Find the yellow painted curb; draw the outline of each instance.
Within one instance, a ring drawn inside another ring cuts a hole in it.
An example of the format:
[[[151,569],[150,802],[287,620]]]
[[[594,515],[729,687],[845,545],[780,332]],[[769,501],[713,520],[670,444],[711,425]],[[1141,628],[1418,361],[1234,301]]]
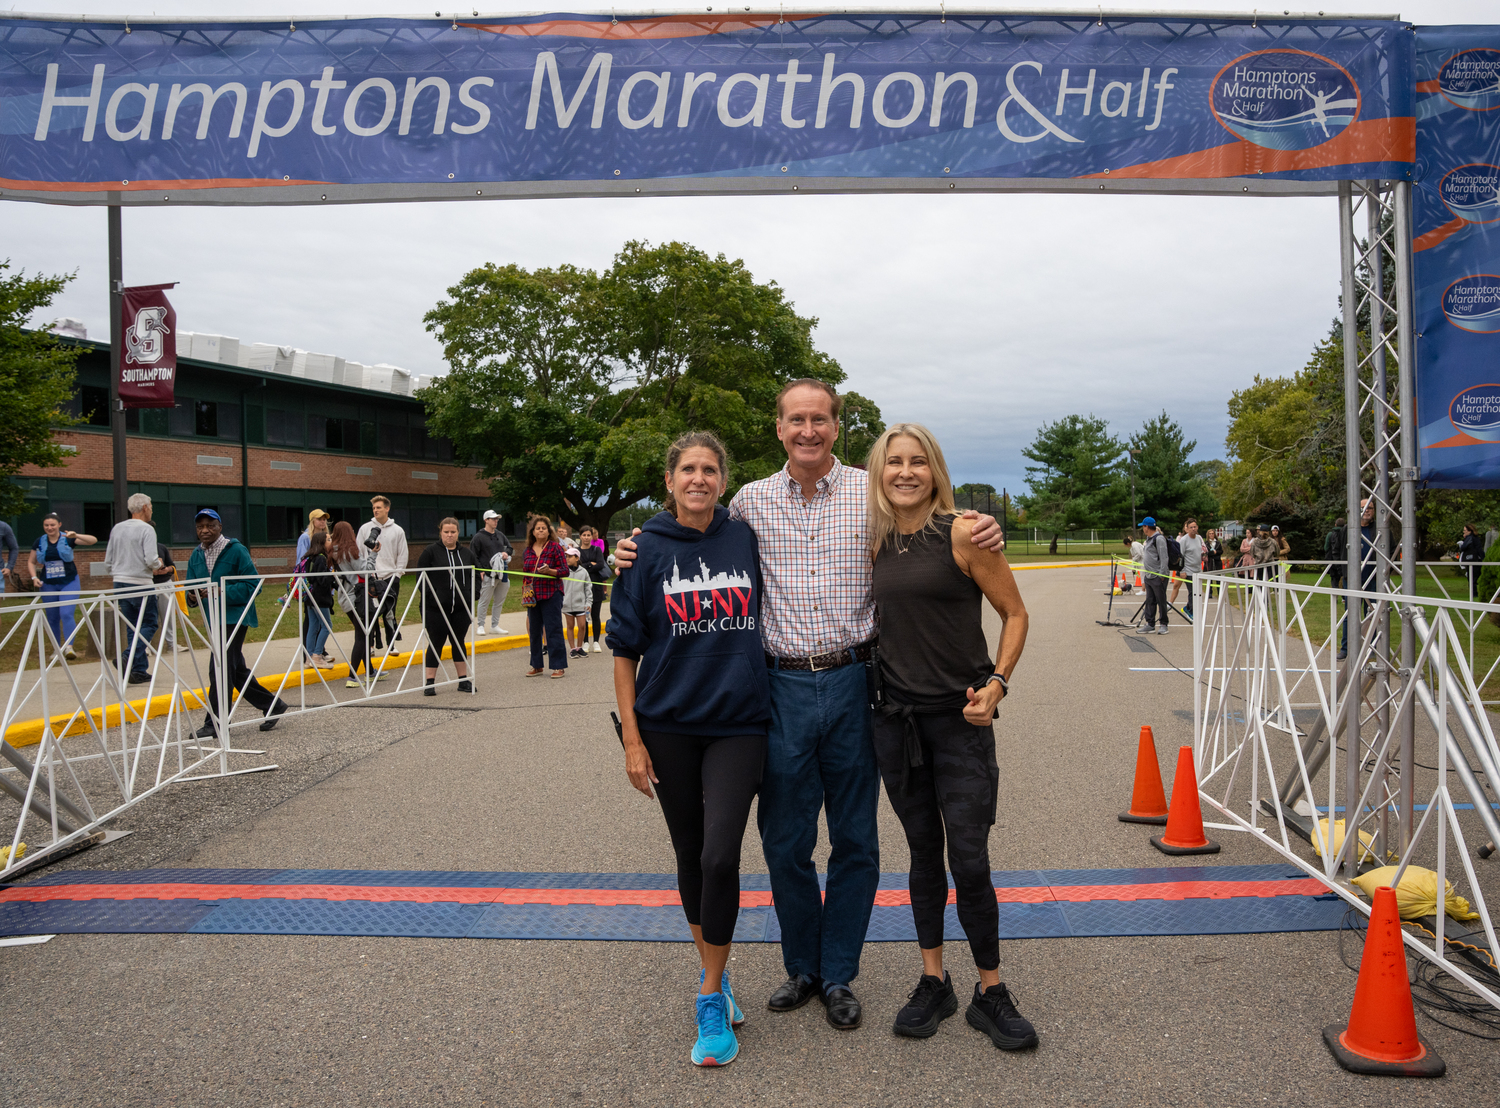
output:
[[[1009,567],[1014,572],[1025,570],[1101,566],[1113,565],[1112,561],[1106,560],[1087,561],[1056,563],[1024,564],[1013,564]]]
[[[62,737],[87,733],[95,727],[119,727],[122,705],[111,705],[106,710],[94,709],[87,714],[72,712],[52,716],[50,722],[55,733]],[[325,680],[347,679],[350,671],[346,664],[341,663],[327,669],[305,668],[278,675],[267,675],[258,679],[271,690],[320,684],[318,674]],[[165,716],[172,708],[173,694],[162,695],[130,701],[125,704],[128,723]],[[42,739],[44,722],[41,718],[13,723],[5,732],[5,740],[17,748],[38,744]],[[530,637],[525,634],[475,640],[471,653],[488,653],[528,646]],[[206,689],[193,689],[180,692],[180,711],[205,707]],[[424,647],[420,652],[412,651],[389,655],[382,663],[382,671],[404,668],[416,653],[426,654]],[[443,659],[451,659],[451,647],[445,647],[442,654]]]

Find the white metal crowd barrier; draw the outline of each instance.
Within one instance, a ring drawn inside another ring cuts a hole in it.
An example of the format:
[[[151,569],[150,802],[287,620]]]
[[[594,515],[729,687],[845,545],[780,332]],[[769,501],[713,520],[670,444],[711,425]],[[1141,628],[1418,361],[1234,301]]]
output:
[[[315,662],[304,638],[305,620],[318,618],[303,575],[174,582],[157,586],[0,596],[0,657],[15,657],[0,723],[0,842],[0,881],[46,858],[112,837],[107,824],[142,801],[174,784],[277,768],[264,762],[265,750],[233,747],[231,733],[264,721],[240,690],[253,678],[284,706],[284,717],[421,693],[429,634],[420,617],[425,604],[435,627],[464,645],[471,691],[474,686],[474,634],[465,617],[473,611],[478,575],[471,575],[462,610],[438,612],[433,582],[445,569],[417,570],[361,592],[359,605],[347,617],[373,646],[357,659],[351,633],[340,630],[337,616],[326,648],[335,663]],[[162,629],[147,647],[147,683],[131,684],[128,655],[146,620],[147,604],[157,605]],[[435,687],[449,688],[461,680],[451,646],[438,661]],[[247,646],[246,612],[275,612]],[[226,620],[230,589],[236,594],[236,619]],[[237,676],[235,653],[250,655]]]
[[[1500,786],[1500,748],[1481,693],[1486,677],[1477,677],[1465,630],[1500,606],[1444,597],[1413,597],[1249,577],[1227,570],[1198,578],[1218,585],[1218,600],[1198,605],[1194,627],[1194,756],[1202,800],[1230,821],[1208,826],[1250,834],[1361,911],[1370,910],[1350,881],[1361,866],[1397,864],[1393,887],[1411,863],[1436,870],[1439,895],[1436,936],[1429,944],[1406,932],[1407,945],[1498,1008],[1500,996],[1448,955],[1442,893],[1449,879],[1473,904],[1491,951],[1500,950],[1468,835],[1489,839],[1479,854],[1500,842],[1493,794]],[[1414,638],[1416,662],[1406,670],[1393,662],[1392,627],[1404,620]],[[1417,737],[1434,762],[1431,784],[1418,784]],[[1347,658],[1339,659],[1345,611],[1357,613]],[[1473,806],[1467,835],[1455,803],[1454,788]],[[1316,859],[1306,859],[1304,839],[1313,844]]]

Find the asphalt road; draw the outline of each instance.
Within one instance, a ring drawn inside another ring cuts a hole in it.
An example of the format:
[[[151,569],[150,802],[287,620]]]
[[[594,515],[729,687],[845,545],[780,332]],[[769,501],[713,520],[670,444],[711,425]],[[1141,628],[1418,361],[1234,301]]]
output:
[[[914,944],[868,944],[855,990],[865,1004],[866,1026],[850,1034],[832,1031],[816,1003],[786,1016],[767,1013],[762,1002],[785,975],[775,945],[738,946],[731,971],[748,1018],[734,1065],[704,1072],[688,1063],[697,965],[689,946],[647,943],[159,935],[61,935],[45,945],[0,949],[0,1103],[21,1108],[145,1105],[333,1106],[383,1104],[721,1105],[811,1103],[862,1105],[1493,1104],[1500,1068],[1496,1047],[1417,1018],[1420,1031],[1449,1063],[1446,1079],[1398,1082],[1345,1074],[1325,1051],[1320,1027],[1346,1018],[1355,985],[1332,933],[1286,935],[1010,941],[1002,945],[1002,974],[1042,1037],[1035,1053],[1002,1054],[957,1016],[926,1042],[895,1038],[888,1025],[921,969]],[[184,786],[144,804],[121,821],[134,836],[70,858],[61,867],[127,869],[149,866],[671,872],[673,856],[656,806],[628,788],[607,713],[613,703],[607,654],[575,663],[565,681],[524,680],[522,652],[480,656],[477,694],[321,713],[262,735],[280,771]],[[1033,633],[998,724],[1003,790],[991,848],[994,869],[1158,866],[1171,863],[1147,844],[1153,829],[1114,820],[1128,801],[1139,725],[1152,723],[1170,787],[1171,751],[1190,740],[1190,680],[1176,672],[1131,672],[1131,666],[1190,664],[1191,636],[1184,628],[1149,641],[1161,655],[1136,654],[1118,631],[1095,625],[1104,601],[1088,569],[1021,573]],[[882,799],[882,870],[903,871],[908,859],[898,823]],[[1243,837],[1220,835],[1225,848],[1209,864],[1269,864],[1275,857]],[[948,964],[961,992],[976,980],[965,946],[950,944]],[[752,819],[742,855],[746,872],[765,871]]]

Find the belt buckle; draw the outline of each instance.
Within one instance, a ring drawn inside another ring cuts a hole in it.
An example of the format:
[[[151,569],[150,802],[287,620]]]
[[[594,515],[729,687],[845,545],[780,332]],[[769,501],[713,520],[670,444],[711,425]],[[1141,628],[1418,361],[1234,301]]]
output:
[[[822,670],[834,668],[832,665],[820,666],[817,663],[817,658],[827,655],[810,655],[808,658],[809,667],[812,672],[818,672]]]

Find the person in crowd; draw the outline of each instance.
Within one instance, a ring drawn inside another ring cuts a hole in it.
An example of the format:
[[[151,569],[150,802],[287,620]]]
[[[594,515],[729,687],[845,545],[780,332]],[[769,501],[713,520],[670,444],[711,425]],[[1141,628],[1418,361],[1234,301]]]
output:
[[[375,608],[369,601],[366,580],[373,575],[375,553],[359,542],[355,530],[349,522],[341,521],[333,526],[327,549],[327,557],[336,574],[336,599],[340,608],[350,619],[354,629],[352,650],[349,656],[350,673],[345,688],[361,688],[362,684],[357,675],[363,667],[367,675],[375,672],[369,644],[369,629],[376,619]],[[375,680],[385,680],[386,674],[375,675]]]
[[[75,620],[76,598],[79,593],[78,574],[74,559],[74,547],[95,545],[99,540],[94,536],[64,529],[56,513],[48,513],[42,520],[43,533],[34,543],[28,555],[28,575],[35,589],[39,589],[47,600],[62,600],[46,608],[47,622],[66,659],[76,661],[77,655],[72,641],[76,632]]]
[[[324,530],[312,533],[307,553],[298,563],[297,572],[302,575],[299,582],[303,592],[306,630],[304,636],[304,649],[312,665],[318,668],[330,668],[337,662],[325,649],[331,631],[335,581],[329,574],[330,564],[327,554],[328,533]]]
[[[1238,556],[1235,564],[1239,568],[1241,576],[1249,576],[1255,563],[1253,548],[1254,540],[1254,528],[1247,528],[1238,545]]]
[[[1500,542],[1500,530],[1493,522],[1489,527],[1484,536],[1483,545],[1486,552],[1498,542]]]
[[[779,473],[741,487],[730,504],[730,517],[746,521],[757,536],[767,588],[762,611],[766,658],[774,711],[757,814],[779,924],[787,981],[774,991],[766,1005],[772,1012],[790,1012],[818,997],[831,1028],[850,1031],[862,1025],[862,1006],[849,987],[856,978],[879,877],[878,811],[879,771],[874,756],[865,669],[876,642],[866,510],[867,474],[834,458],[843,398],[826,382],[804,377],[785,384],[776,401],[776,429],[789,460]],[[830,849],[825,897],[813,859],[821,812],[825,811]],[[971,541],[992,551],[1000,548],[1003,532],[992,517],[978,515]],[[628,573],[636,544],[624,538],[615,549],[617,571]]]
[[[606,584],[611,577],[606,546],[596,530],[589,525],[580,531],[580,564],[588,573],[592,582],[590,612],[592,627],[592,648],[595,653],[601,652],[601,612],[606,593]],[[587,650],[587,637],[583,648]]]
[[[176,621],[172,618],[177,604],[176,595],[163,587],[169,586],[176,580],[177,574],[171,548],[166,544],[158,542],[156,551],[161,565],[152,575],[152,581],[159,589],[156,599],[159,625],[161,629],[160,649],[177,652],[190,649],[189,645],[176,641]]]
[[[1271,525],[1271,537],[1277,545],[1277,551],[1276,560],[1283,562],[1289,562],[1291,551],[1289,540],[1285,536],[1278,525]]]
[[[542,637],[545,630],[546,649],[551,665],[551,677],[558,680],[566,675],[567,654],[562,624],[562,585],[559,579],[567,576],[569,572],[564,548],[556,541],[556,530],[548,517],[539,514],[532,521],[523,560],[523,606],[527,607],[530,644],[530,668],[524,676],[533,677],[542,675],[543,647]]]
[[[1145,595],[1143,623],[1137,630],[1137,634],[1168,634],[1168,605],[1166,592],[1169,574],[1169,552],[1165,537],[1153,517],[1148,516],[1140,522],[1144,536],[1142,560],[1142,572]],[[1158,614],[1160,627],[1156,629]]]
[[[1462,529],[1462,533],[1457,552],[1458,560],[1462,563],[1472,563],[1467,570],[1469,586],[1469,599],[1488,599],[1476,597],[1480,568],[1478,564],[1484,560],[1484,550],[1481,538],[1472,524],[1465,524]]]
[[[358,542],[375,553],[373,575],[366,578],[368,601],[384,624],[386,644],[401,639],[396,625],[401,579],[409,564],[409,551],[405,532],[390,516],[391,502],[387,496],[377,495],[371,499],[373,518],[362,525],[357,536]]]
[[[916,1038],[932,1037],[942,1020],[958,1012],[958,997],[943,963],[944,921],[951,869],[959,918],[979,973],[965,1019],[1003,1050],[1037,1046],[1036,1030],[1019,1012],[999,973],[998,911],[987,842],[996,817],[999,772],[993,723],[1028,635],[1028,615],[1004,554],[977,547],[968,540],[973,524],[957,518],[950,477],[940,446],[924,425],[897,423],[879,436],[869,454],[869,535],[873,560],[873,591],[880,635],[875,749],[887,796],[904,830],[910,853],[909,887],[922,967],[920,978],[893,1022],[895,1034]],[[982,601],[987,600],[1004,622],[997,656],[991,661],[982,620]]]
[[[329,528],[329,514],[321,509],[314,508],[309,512],[308,523],[303,533],[299,537],[296,549],[296,561],[300,563],[307,555],[314,535],[321,533],[327,535]]]
[[[1272,536],[1268,525],[1261,524],[1252,542],[1251,549],[1257,579],[1266,579],[1273,575],[1270,567],[1278,558],[1280,545]]]
[[[501,517],[492,508],[483,513],[483,526],[470,540],[469,551],[474,565],[480,576],[480,586],[474,618],[475,635],[495,634],[506,635],[510,633],[500,626],[503,608],[510,586],[509,578],[504,572],[514,553],[514,547],[500,529]],[[487,617],[489,621],[489,631],[485,630]]]
[[[1359,532],[1360,591],[1373,593],[1376,587],[1377,569],[1377,530],[1375,522],[1376,508],[1373,499],[1367,497],[1360,502],[1361,510]],[[1344,615],[1341,620],[1340,645],[1337,657],[1340,661],[1347,659],[1348,601],[1347,595],[1344,599]],[[1360,618],[1362,625],[1368,611],[1370,602],[1360,599]],[[1387,535],[1387,555],[1394,544],[1395,535]],[[1354,538],[1349,535],[1351,544]]]
[[[187,574],[189,581],[208,579],[217,585],[226,577],[233,578],[223,589],[223,631],[225,635],[224,658],[229,688],[265,715],[259,729],[264,732],[272,730],[288,706],[264,687],[251,674],[243,654],[244,639],[249,629],[259,625],[255,605],[259,574],[246,547],[237,540],[223,535],[221,517],[214,509],[200,509],[195,518],[195,528],[199,542],[189,558]],[[203,739],[215,735],[219,704],[216,663],[211,653],[206,720],[195,734]],[[194,596],[188,603],[199,604],[199,598]]]
[[[0,593],[11,591],[14,586],[13,574],[19,560],[19,545],[14,531],[8,523],[0,519]]]
[[[580,658],[586,656],[589,610],[592,597],[592,582],[587,570],[580,564],[581,549],[575,547],[566,549],[568,573],[563,583],[563,599],[564,637],[569,649],[569,658]]]
[[[1206,546],[1204,541],[1199,535],[1198,521],[1190,516],[1184,523],[1183,533],[1178,540],[1184,566],[1175,577],[1175,581],[1186,585],[1187,601],[1181,613],[1191,622],[1194,616],[1194,577],[1202,571]],[[1175,583],[1171,599],[1175,602],[1178,590]]]
[[[565,521],[559,520],[556,526],[555,540],[565,549],[578,549],[579,543],[572,537],[570,525]]]
[[[607,641],[614,656],[614,680],[628,781],[650,799],[654,784],[676,858],[679,895],[700,959],[696,1041],[689,1057],[698,1066],[725,1065],[736,1057],[740,1046],[733,1030],[745,1018],[734,997],[727,968],[740,902],[740,855],[750,806],[761,780],[771,713],[770,691],[760,630],[761,592],[758,545],[753,530],[717,503],[728,481],[728,457],[717,436],[701,431],[680,436],[666,454],[664,510],[646,522],[636,549],[639,568],[616,586]],[[691,619],[706,626],[700,633],[676,634],[676,628]]]
[[[1329,563],[1327,570],[1330,583],[1333,588],[1342,588],[1347,568],[1347,535],[1345,517],[1337,517],[1334,527],[1325,536],[1323,547],[1323,560]]]
[[[1127,535],[1122,538],[1122,544],[1126,551],[1126,555],[1133,564],[1121,566],[1117,561],[1116,568],[1122,593],[1129,593],[1133,591],[1133,582],[1132,575],[1134,571],[1135,553],[1135,548],[1138,544],[1134,542],[1131,536]]]
[[[120,664],[131,685],[146,684],[151,681],[149,650],[158,630],[158,607],[155,594],[147,590],[152,583],[153,575],[161,566],[156,532],[151,523],[152,509],[151,497],[137,492],[126,500],[131,517],[114,525],[108,537],[102,566],[120,592],[117,604],[129,636]]]
[[[418,568],[429,571],[421,584],[423,621],[428,641],[425,658],[424,695],[436,695],[435,680],[444,645],[451,645],[451,654],[458,680],[458,692],[473,692],[473,687],[468,677],[465,643],[471,623],[471,607],[474,603],[473,558],[470,549],[462,547],[458,543],[459,523],[450,516],[439,523],[440,542],[425,547],[417,562]]]
[[[1224,560],[1225,548],[1218,530],[1212,528],[1207,531],[1204,544],[1203,571],[1216,574],[1224,568]],[[1205,583],[1203,591],[1206,598],[1213,594],[1214,588],[1213,584]]]

